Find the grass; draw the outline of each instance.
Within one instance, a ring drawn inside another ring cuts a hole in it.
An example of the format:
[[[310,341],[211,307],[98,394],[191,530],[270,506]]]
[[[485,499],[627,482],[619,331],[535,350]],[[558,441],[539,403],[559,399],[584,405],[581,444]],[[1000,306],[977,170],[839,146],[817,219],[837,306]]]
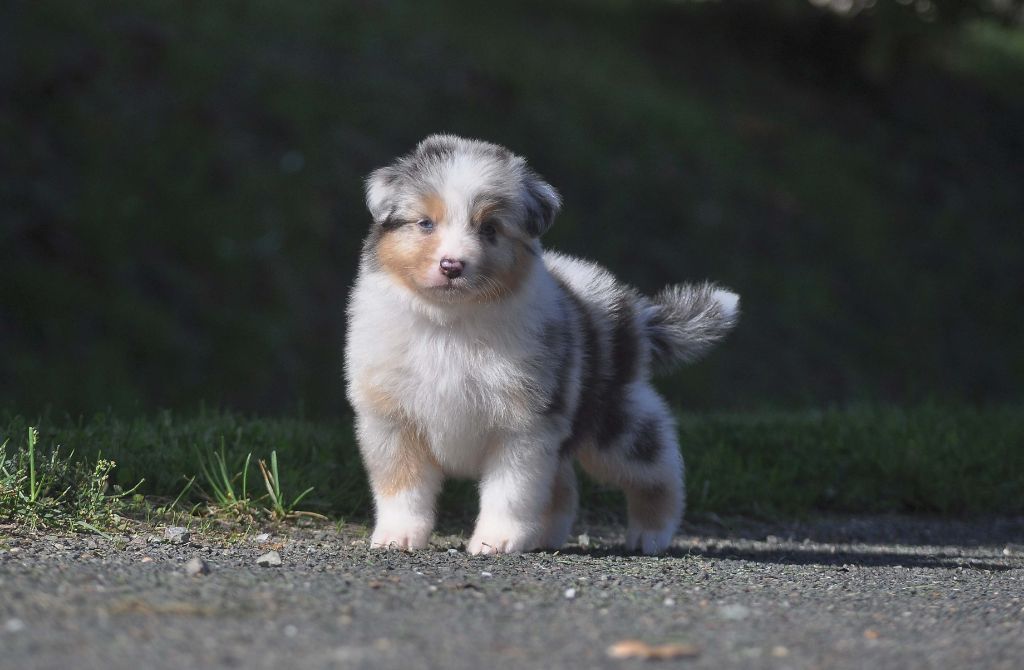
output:
[[[77,421],[8,417],[0,422],[3,443],[0,485],[0,521],[102,531],[133,514],[171,513],[246,521],[293,518],[304,513],[364,521],[371,514],[370,498],[349,421],[315,422],[293,419],[250,418],[228,412],[201,412],[190,415],[161,414],[127,421],[108,414]],[[766,412],[735,414],[680,414],[679,435],[686,460],[690,513],[804,516],[819,512],[894,512],[954,515],[1024,514],[1024,409],[1017,407],[987,408],[925,406],[913,409],[869,408],[807,412]],[[441,503],[444,517],[471,518],[476,507],[474,486],[459,481],[447,487]],[[621,514],[621,495],[585,479],[582,506],[593,514]],[[256,497],[248,479],[254,461],[267,493]]]
[[[76,459],[73,451],[62,454],[59,447],[50,448],[44,458],[39,449],[39,431],[34,427],[29,427],[22,433],[26,435],[25,446],[9,452],[10,438],[5,439],[0,447],[0,520],[9,521],[33,527],[41,526],[98,532],[121,523],[120,513],[127,508],[126,501],[143,483],[143,479],[127,491],[117,485],[110,487],[109,479],[116,466],[115,462],[104,458],[98,451],[94,459]]]
[[[252,501],[248,493],[248,473],[251,460],[251,452],[246,455],[240,472],[233,474],[229,472],[228,460],[224,450],[224,441],[222,436],[219,452],[211,451],[205,456],[196,450],[196,462],[207,486],[212,504],[216,504],[221,510],[240,516],[247,515],[252,505]],[[240,490],[235,491],[240,479]]]
[[[311,512],[304,512],[297,510],[297,506],[309,493],[313,491],[314,487],[308,487],[294,498],[291,503],[286,503],[287,499],[282,489],[276,451],[271,451],[271,464],[269,468],[262,459],[258,461],[260,472],[266,487],[272,513],[277,519],[283,519],[294,516],[316,514]]]

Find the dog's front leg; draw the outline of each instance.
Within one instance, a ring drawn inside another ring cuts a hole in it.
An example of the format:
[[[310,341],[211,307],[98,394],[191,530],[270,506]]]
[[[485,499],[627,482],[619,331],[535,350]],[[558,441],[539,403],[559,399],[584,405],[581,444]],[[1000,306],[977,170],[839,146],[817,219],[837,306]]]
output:
[[[528,433],[508,436],[493,448],[485,464],[480,486],[480,512],[474,533],[466,549],[470,554],[516,553],[536,548],[544,528],[545,512],[549,505],[555,476],[559,464],[557,439],[545,434]]]
[[[359,417],[358,425],[360,446],[369,475],[376,511],[375,527],[371,540],[371,548],[421,549],[427,546],[435,521],[435,502],[443,481],[443,474],[422,433],[412,424],[406,421],[364,414]]]

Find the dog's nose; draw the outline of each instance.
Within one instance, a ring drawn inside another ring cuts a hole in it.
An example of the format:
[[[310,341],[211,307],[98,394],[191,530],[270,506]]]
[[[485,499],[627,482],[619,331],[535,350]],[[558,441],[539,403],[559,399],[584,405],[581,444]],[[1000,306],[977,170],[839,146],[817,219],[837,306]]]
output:
[[[450,279],[454,279],[458,277],[463,273],[464,267],[463,261],[449,258],[443,258],[440,262],[440,272],[448,278]]]

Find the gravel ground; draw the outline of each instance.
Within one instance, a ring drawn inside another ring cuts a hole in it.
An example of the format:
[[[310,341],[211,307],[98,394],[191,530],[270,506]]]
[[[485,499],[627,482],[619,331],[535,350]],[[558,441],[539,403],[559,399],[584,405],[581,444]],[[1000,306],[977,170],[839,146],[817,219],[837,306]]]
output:
[[[884,517],[849,517],[784,524],[709,521],[689,525],[668,556],[653,558],[622,554],[617,547],[619,529],[592,525],[578,543],[561,552],[496,557],[468,557],[457,536],[436,536],[432,549],[415,553],[368,552],[365,528],[329,526],[269,529],[270,537],[207,532],[165,541],[165,528],[154,528],[111,539],[82,535],[49,535],[0,526],[0,668],[372,667],[377,668],[626,668],[650,665],[693,668],[1021,668],[1024,657],[1024,519],[945,521]],[[612,658],[608,647],[628,638],[655,645],[672,643],[677,658],[657,661]],[[282,565],[262,568],[256,560],[275,550]]]

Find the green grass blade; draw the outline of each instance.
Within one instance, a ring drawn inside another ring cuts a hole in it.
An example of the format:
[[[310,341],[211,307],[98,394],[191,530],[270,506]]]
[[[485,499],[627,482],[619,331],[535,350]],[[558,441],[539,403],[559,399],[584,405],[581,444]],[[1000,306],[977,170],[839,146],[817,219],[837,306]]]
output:
[[[36,482],[35,451],[36,444],[38,437],[38,430],[34,427],[28,427],[28,445],[29,477],[29,500],[34,504],[37,500],[41,489],[41,485],[37,489]]]
[[[219,470],[219,474],[221,478],[220,482],[227,495],[227,500],[229,504],[233,504],[238,500],[234,490],[233,479],[228,471],[227,461],[225,449],[225,442],[223,436],[221,437],[220,452],[213,454]]]
[[[90,531],[108,540],[114,539],[108,534],[103,531],[97,527],[87,522],[79,520],[77,521],[77,525]]]
[[[202,455],[196,447],[195,452],[200,471],[207,485],[212,489],[214,501],[221,505],[226,505],[227,501],[227,494],[219,485],[218,480],[214,473],[214,464],[207,464],[207,458]]]
[[[195,481],[196,477],[194,474],[188,481],[185,486],[175,499],[170,505],[169,509],[173,509],[177,506],[181,499],[185,494],[192,486]]]
[[[281,489],[278,465],[277,453],[275,449],[271,453],[271,462],[273,479],[277,498],[281,500]]]
[[[249,452],[246,457],[243,468],[242,475],[242,489],[241,491],[243,500],[248,501],[248,496],[247,481],[252,452]]]
[[[298,505],[301,500],[307,496],[310,492],[314,490],[314,487],[309,487],[295,498],[289,507],[289,511],[294,511],[294,508]]]

